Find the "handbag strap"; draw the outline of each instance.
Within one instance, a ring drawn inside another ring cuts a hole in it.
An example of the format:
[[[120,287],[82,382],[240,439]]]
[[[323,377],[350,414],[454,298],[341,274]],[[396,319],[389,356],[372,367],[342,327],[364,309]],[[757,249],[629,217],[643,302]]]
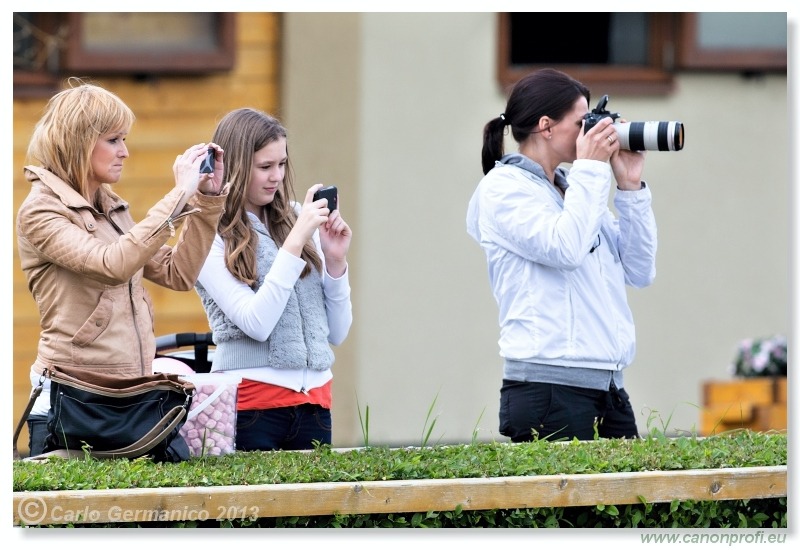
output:
[[[188,403],[172,408],[164,416],[151,430],[134,443],[125,447],[113,450],[99,451],[88,449],[58,449],[23,459],[29,461],[45,460],[51,457],[70,458],[79,458],[88,454],[92,457],[99,459],[122,458],[136,458],[142,456],[166,439],[173,430],[178,427],[187,414]]]
[[[13,440],[13,460],[18,460],[22,457],[18,451],[18,439],[24,425],[28,418],[36,400],[43,390],[44,382],[44,378],[41,378],[39,385],[33,387],[31,393],[29,401],[19,421],[14,433]]]
[[[144,455],[158,444],[165,440],[174,429],[178,427],[181,421],[186,417],[187,411],[187,405],[175,407],[166,413],[162,419],[146,434],[136,442],[126,447],[109,451],[90,451],[92,455],[97,458],[133,458]]]
[[[187,398],[184,403],[169,410],[154,427],[138,440],[132,444],[122,448],[112,450],[100,451],[77,449],[59,449],[26,458],[25,460],[42,460],[53,456],[67,458],[82,457],[87,453],[91,456],[98,459],[111,458],[135,458],[145,454],[167,438],[173,430],[177,428],[186,417],[190,406],[190,394],[187,394]],[[36,400],[43,391],[44,383],[47,373],[40,378],[39,384],[32,389],[29,401],[16,428],[13,439],[13,454],[14,460],[19,460],[21,456],[18,450],[18,439],[24,425],[28,418]],[[154,383],[164,383],[160,380]],[[193,391],[194,386],[190,385]]]

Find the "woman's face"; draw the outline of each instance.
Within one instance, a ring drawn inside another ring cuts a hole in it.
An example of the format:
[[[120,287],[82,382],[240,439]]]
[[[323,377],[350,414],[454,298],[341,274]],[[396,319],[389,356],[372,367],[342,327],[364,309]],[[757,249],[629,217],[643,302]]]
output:
[[[587,100],[581,95],[574,103],[572,108],[564,117],[560,122],[552,127],[553,131],[552,146],[558,154],[560,162],[573,162],[577,157],[576,142],[580,132],[582,131],[582,123],[584,115],[589,112]]]
[[[278,189],[283,182],[288,160],[286,139],[281,137],[265,146],[254,153],[250,179],[247,189],[245,200],[245,208],[256,215],[260,215],[262,207],[272,202]]]
[[[91,171],[89,177],[89,184],[92,192],[104,183],[114,184],[118,182],[121,176],[123,162],[129,155],[125,141],[127,131],[116,131],[100,135],[93,149],[90,157]]]

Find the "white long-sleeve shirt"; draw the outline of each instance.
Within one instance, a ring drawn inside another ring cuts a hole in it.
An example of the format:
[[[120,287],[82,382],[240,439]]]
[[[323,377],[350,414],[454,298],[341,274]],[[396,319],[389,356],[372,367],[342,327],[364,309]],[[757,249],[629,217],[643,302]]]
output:
[[[280,249],[261,287],[256,291],[234,277],[225,266],[224,240],[218,235],[215,239],[198,279],[200,283],[228,318],[248,336],[260,342],[266,341],[282,315],[292,290],[306,264],[304,260]],[[328,341],[333,345],[340,345],[348,335],[352,322],[352,307],[350,298],[349,267],[340,278],[333,278],[327,272],[318,234],[316,231],[312,239],[323,262],[322,283],[329,331]],[[318,371],[307,369],[301,371],[264,367],[237,369],[236,374],[248,379],[277,385],[298,391],[322,386],[332,378],[331,370]]]

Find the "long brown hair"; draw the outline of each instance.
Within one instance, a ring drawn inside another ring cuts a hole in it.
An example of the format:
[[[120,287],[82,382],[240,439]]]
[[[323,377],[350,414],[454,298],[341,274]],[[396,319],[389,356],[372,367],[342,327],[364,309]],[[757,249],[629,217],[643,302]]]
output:
[[[233,276],[252,287],[256,284],[258,278],[256,253],[257,237],[246,214],[245,199],[250,181],[255,153],[275,140],[288,137],[286,130],[275,117],[253,108],[242,108],[229,112],[218,124],[212,140],[224,150],[225,173],[223,181],[230,183],[225,210],[220,219],[219,232],[225,243],[226,266]],[[273,200],[263,207],[266,214],[267,228],[277,247],[281,247],[298,218],[293,206],[295,199],[291,166],[288,160],[284,180],[278,188]],[[308,275],[312,266],[321,272],[322,263],[313,243],[310,239],[304,246],[301,256],[307,263],[300,276]]]

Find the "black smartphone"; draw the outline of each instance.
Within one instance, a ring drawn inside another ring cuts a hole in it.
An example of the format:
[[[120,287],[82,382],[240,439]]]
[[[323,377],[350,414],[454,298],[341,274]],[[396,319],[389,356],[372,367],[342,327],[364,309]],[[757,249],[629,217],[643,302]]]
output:
[[[319,189],[313,196],[313,201],[324,198],[328,200],[328,207],[331,212],[337,209],[338,203],[338,191],[336,186],[329,186]]]
[[[200,167],[200,173],[213,173],[215,166],[215,150],[213,147],[209,147],[208,152],[206,157],[203,161]]]

